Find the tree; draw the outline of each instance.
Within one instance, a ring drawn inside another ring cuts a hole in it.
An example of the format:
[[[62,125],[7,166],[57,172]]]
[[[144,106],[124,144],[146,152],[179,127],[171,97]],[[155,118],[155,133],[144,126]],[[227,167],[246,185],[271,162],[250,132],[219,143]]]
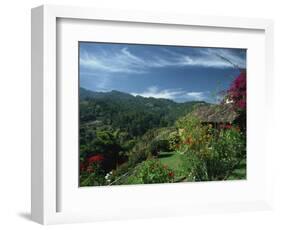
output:
[[[94,152],[89,154],[89,156],[94,155],[98,154],[97,153],[101,154],[104,158],[103,164],[103,168],[107,171],[111,170],[111,169],[115,168],[118,162],[119,153],[122,149],[118,140],[118,136],[119,132],[117,131],[101,130],[97,130],[95,139],[91,142],[92,149],[94,149]]]

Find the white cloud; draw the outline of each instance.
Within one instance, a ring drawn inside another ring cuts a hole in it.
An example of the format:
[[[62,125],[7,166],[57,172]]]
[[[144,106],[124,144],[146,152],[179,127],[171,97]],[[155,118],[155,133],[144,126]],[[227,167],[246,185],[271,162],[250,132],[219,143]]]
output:
[[[110,90],[110,86],[112,83],[112,77],[105,74],[98,74],[86,72],[80,72],[80,83],[81,87],[92,89],[95,89],[101,92],[105,92]]]
[[[238,67],[241,68],[245,68],[246,66],[246,59],[242,58],[229,49],[222,49],[204,48],[200,48],[200,49],[198,53],[200,54],[195,56],[185,55],[179,55],[178,57],[180,61],[177,63],[182,65],[183,66],[198,66],[202,67],[219,68],[234,68]]]
[[[152,97],[157,98],[170,99],[174,99],[184,94],[184,91],[180,90],[175,90],[167,89],[161,90],[159,89],[155,86],[150,86],[152,87],[148,87],[146,91],[139,93],[130,93],[135,96],[137,96],[138,95],[144,97]]]
[[[187,92],[181,89],[166,89],[162,90],[155,86],[149,86],[144,92],[138,93],[131,93],[132,95],[137,96],[147,97],[159,98],[175,100],[180,101],[186,101],[190,100],[190,101],[194,100],[196,101],[207,100],[208,98],[207,99],[208,92]]]
[[[117,53],[108,53],[104,52],[98,53],[94,55],[89,53],[86,51],[82,52],[80,58],[80,65],[91,70],[99,71],[103,72],[118,73],[118,72],[123,73],[144,73],[145,71],[142,59],[130,53],[127,49],[128,48],[123,48]]]
[[[192,99],[195,100],[204,100],[206,97],[205,92],[190,92],[186,93],[186,95],[187,97]]]
[[[201,52],[204,57],[209,60],[209,64],[211,65],[214,64],[214,66],[219,65],[227,67],[231,67],[235,66],[241,68],[246,68],[246,59],[239,56],[235,53],[233,49],[216,49],[209,48],[205,49],[202,49]]]
[[[170,55],[162,55],[155,53],[153,53],[149,56],[142,57],[132,53],[128,48],[121,48],[123,49],[108,52],[108,51],[103,50],[94,54],[82,50],[80,57],[80,62],[81,66],[95,71],[113,73],[132,73],[139,74],[148,72],[150,68],[176,67],[195,66],[217,68],[233,68],[235,65],[242,68],[246,68],[246,60],[229,49],[197,48],[199,49],[197,54],[190,55],[174,52],[168,49],[162,49]]]

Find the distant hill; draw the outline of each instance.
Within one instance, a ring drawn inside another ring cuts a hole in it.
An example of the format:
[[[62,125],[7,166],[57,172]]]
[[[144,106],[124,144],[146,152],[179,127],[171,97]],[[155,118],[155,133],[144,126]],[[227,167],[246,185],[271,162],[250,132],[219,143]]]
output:
[[[80,125],[87,124],[87,123],[111,126],[115,129],[118,128],[127,132],[133,136],[143,135],[147,130],[152,128],[167,127],[173,125],[176,119],[192,111],[195,105],[202,104],[208,104],[203,101],[193,101],[181,103],[178,103],[168,99],[147,98],[139,96],[134,96],[130,94],[118,91],[102,92],[96,92],[80,88]]]
[[[95,99],[108,98],[115,97],[113,98],[125,99],[129,99],[135,97],[129,94],[114,90],[113,90],[109,92],[97,92],[88,90],[81,87],[80,88],[80,100],[87,100],[95,98]]]
[[[126,100],[140,102],[144,102],[151,103],[151,102],[167,104],[177,104],[185,106],[185,105],[198,104],[209,104],[204,101],[190,101],[178,103],[174,101],[169,99],[157,98],[150,97],[150,98],[139,96],[134,96],[130,94],[114,90],[106,92],[97,92],[85,89],[85,88],[80,87],[80,100],[102,99],[103,99]]]

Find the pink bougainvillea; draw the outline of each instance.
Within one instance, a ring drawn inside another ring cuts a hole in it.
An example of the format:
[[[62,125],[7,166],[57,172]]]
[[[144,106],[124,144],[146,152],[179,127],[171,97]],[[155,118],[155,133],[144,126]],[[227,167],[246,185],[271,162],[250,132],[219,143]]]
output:
[[[246,70],[241,70],[239,75],[237,77],[232,83],[228,91],[227,92],[227,97],[234,105],[237,109],[241,110],[245,110],[246,108]]]

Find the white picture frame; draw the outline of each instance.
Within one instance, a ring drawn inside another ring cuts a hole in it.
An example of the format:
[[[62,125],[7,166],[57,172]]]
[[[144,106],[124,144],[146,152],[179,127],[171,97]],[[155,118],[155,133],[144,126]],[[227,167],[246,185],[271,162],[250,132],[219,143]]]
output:
[[[252,192],[253,189],[262,187],[262,193],[258,193],[254,201],[240,196],[232,200],[227,199],[211,200],[207,197],[200,203],[197,198],[193,203],[172,201],[168,204],[175,211],[166,211],[157,203],[150,202],[151,206],[147,207],[137,204],[135,208],[128,202],[124,207],[115,209],[110,212],[100,207],[82,210],[85,202],[78,208],[74,201],[67,205],[69,210],[65,211],[59,208],[60,200],[65,193],[60,193],[58,189],[61,185],[61,181],[58,176],[60,169],[59,159],[57,155],[58,147],[58,114],[60,110],[58,101],[59,88],[56,76],[58,75],[58,47],[57,43],[58,35],[58,23],[60,19],[100,21],[110,24],[114,22],[134,23],[173,28],[179,26],[183,29],[187,26],[206,28],[218,28],[222,30],[233,30],[237,29],[245,31],[259,31],[263,33],[264,49],[262,60],[262,67],[265,73],[261,73],[260,83],[250,86],[253,92],[252,97],[259,94],[259,97],[263,98],[266,111],[263,115],[265,121],[259,137],[270,138],[270,132],[266,125],[270,120],[273,97],[272,91],[273,77],[273,25],[272,20],[223,17],[197,16],[165,14],[142,12],[120,11],[73,7],[45,5],[32,9],[32,182],[31,195],[32,199],[31,210],[33,220],[42,224],[51,224],[116,219],[180,215],[198,213],[270,209],[272,205],[272,199],[271,154],[267,145],[260,142],[262,149],[260,161],[265,160],[263,171],[264,176],[261,183],[246,192]],[[137,194],[150,192],[155,193],[163,190],[164,186],[167,191],[176,190],[178,195],[183,195],[179,192],[185,189],[186,185],[175,185],[171,184],[147,187],[135,186],[139,188],[129,187],[117,188],[113,191],[103,190],[104,188],[97,188],[99,194],[117,194],[125,198],[131,192]],[[202,187],[205,191],[210,187],[210,192],[215,191],[223,186],[222,184],[210,186],[206,183],[198,183],[197,188]],[[239,189],[242,185],[231,183],[228,189]],[[264,87],[262,93],[255,93],[255,88]],[[196,186],[192,194],[196,194]],[[253,115],[250,119],[255,119]]]

